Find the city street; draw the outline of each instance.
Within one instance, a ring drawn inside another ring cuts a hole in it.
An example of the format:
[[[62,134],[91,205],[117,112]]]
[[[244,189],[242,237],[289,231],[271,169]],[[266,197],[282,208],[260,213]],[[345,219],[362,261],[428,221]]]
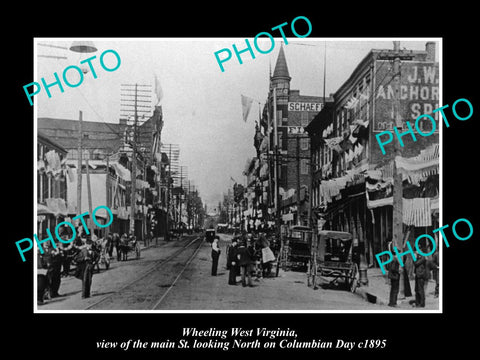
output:
[[[168,242],[161,241],[158,246],[153,246],[142,250],[141,258],[137,260],[132,256],[124,262],[113,261],[109,270],[102,269],[100,273],[95,273],[93,277],[92,296],[86,300],[81,298],[81,281],[73,277],[62,278],[62,283],[60,289],[61,297],[46,301],[45,305],[39,305],[38,310],[190,310],[278,310],[282,311],[297,310],[384,310],[389,307],[369,303],[359,296],[343,289],[322,289],[314,290],[306,286],[306,277],[305,273],[290,271],[286,272],[280,271],[279,277],[264,278],[253,282],[253,287],[242,287],[238,276],[236,286],[228,286],[228,272],[225,268],[226,243],[231,239],[230,235],[221,234],[220,248],[221,252],[217,276],[211,276],[211,251],[208,243],[196,241],[196,236],[185,237],[181,240]]]
[[[39,307],[43,310],[142,311],[162,310],[249,311],[389,310],[391,282],[380,270],[392,261],[394,248],[407,258],[410,247],[425,258],[417,262],[414,255],[407,269],[412,290],[417,280],[417,299],[402,289],[396,305],[398,310],[440,310],[438,274],[443,270],[439,260],[440,192],[440,157],[439,128],[431,114],[439,109],[440,51],[438,40],[345,42],[312,40],[309,51],[301,44],[279,43],[270,55],[236,68],[229,61],[225,74],[212,64],[212,50],[226,51],[233,43],[195,40],[169,42],[161,39],[146,43],[54,41],[39,46],[72,52],[108,54],[117,83],[94,83],[112,103],[107,112],[99,117],[101,95],[90,87],[83,98],[72,95],[43,102],[37,115],[37,232],[39,239],[47,239],[49,232],[72,239],[77,250],[92,240],[104,249],[112,244],[130,252],[137,239],[143,246],[141,259],[113,260],[111,268],[94,274],[90,299],[81,299],[81,281],[73,277],[63,278],[59,296]],[[281,268],[278,276],[255,279],[253,287],[228,286],[226,249],[233,233],[254,238],[256,249],[267,259],[270,250],[277,251]],[[212,229],[221,236],[218,276],[211,276],[212,255],[209,243],[193,235],[145,247],[144,240]],[[50,267],[51,295],[56,296],[61,253],[51,250],[42,258]],[[320,289],[307,287],[307,273],[292,270],[310,264]],[[48,60],[38,61],[41,75],[56,71]],[[96,78],[93,69],[72,66],[65,67]],[[329,72],[328,90],[325,85],[327,60],[337,64]],[[90,235],[79,221],[80,215],[89,218]],[[309,60],[322,65],[324,72],[313,73]],[[391,278],[401,277],[393,266],[388,271]],[[394,129],[412,128],[399,134]],[[379,260],[379,256],[390,256],[390,260]],[[185,52],[196,54],[186,60]],[[64,107],[64,100],[76,106]],[[94,112],[87,111],[84,100]]]

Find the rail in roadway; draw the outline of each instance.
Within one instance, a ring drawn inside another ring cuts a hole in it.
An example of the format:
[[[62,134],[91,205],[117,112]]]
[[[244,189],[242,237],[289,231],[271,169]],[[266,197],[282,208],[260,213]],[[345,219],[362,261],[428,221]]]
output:
[[[160,308],[161,304],[167,295],[175,285],[196,255],[204,242],[203,236],[197,236],[167,257],[156,262],[140,275],[118,289],[86,307],[84,310],[155,310]]]

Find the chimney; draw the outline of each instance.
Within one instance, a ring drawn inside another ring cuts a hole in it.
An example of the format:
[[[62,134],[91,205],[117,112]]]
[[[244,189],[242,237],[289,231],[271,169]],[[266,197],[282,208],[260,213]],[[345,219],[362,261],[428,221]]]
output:
[[[436,43],[434,42],[427,42],[425,46],[425,49],[427,53],[426,60],[426,61],[430,61],[434,62],[435,60]]]

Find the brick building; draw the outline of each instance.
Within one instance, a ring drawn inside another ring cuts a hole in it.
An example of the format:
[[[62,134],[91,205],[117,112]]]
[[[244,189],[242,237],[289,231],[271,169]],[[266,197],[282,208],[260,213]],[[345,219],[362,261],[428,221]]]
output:
[[[82,121],[82,194],[81,211],[85,213],[89,208],[87,187],[86,160],[88,159],[91,188],[92,209],[101,205],[106,205],[111,209],[114,215],[114,221],[108,229],[113,232],[128,233],[131,201],[131,191],[132,149],[129,143],[131,139],[131,127],[127,125],[127,121],[122,119],[117,123],[109,123]],[[166,200],[164,195],[165,189],[160,188],[160,179],[165,162],[160,151],[160,139],[163,123],[161,107],[156,107],[152,116],[144,121],[138,127],[137,138],[137,160],[135,233],[138,238],[143,238],[150,227],[146,219],[152,220],[153,216],[157,217],[155,223],[164,224],[165,211],[161,211],[159,202]],[[77,172],[79,121],[74,120],[47,118],[37,118],[38,130],[57,142],[67,151],[66,164],[72,171]],[[67,195],[69,207],[69,214],[76,214],[77,200],[77,178],[76,173],[67,184]],[[102,219],[102,211],[98,211],[97,216]],[[156,229],[158,236],[162,229]],[[106,220],[107,215],[104,211],[103,216]]]
[[[67,182],[69,178],[65,164],[65,159],[67,154],[67,150],[57,143],[53,141],[43,133],[39,131],[37,145],[37,232],[39,239],[43,239],[47,237],[46,228],[53,229],[68,216],[67,187]]]
[[[310,140],[304,129],[322,108],[324,98],[317,96],[302,95],[299,90],[290,89],[291,80],[284,51],[283,46],[281,46],[273,73],[270,78],[270,89],[260,124],[262,132],[265,136],[267,144],[263,148],[268,167],[265,178],[261,178],[263,187],[269,186],[269,213],[272,213],[274,203],[275,183],[274,169],[275,161],[274,137],[275,133],[273,119],[277,120],[276,124],[278,136],[277,142],[278,146],[278,181],[280,214],[283,224],[291,225],[296,224],[306,224],[308,220],[308,197],[310,182]],[[276,94],[275,105],[273,88]],[[274,106],[277,110],[274,115]]]
[[[393,182],[393,169],[395,156],[393,142],[385,147],[386,155],[382,153],[375,135],[395,127],[394,116],[395,94],[393,84],[395,75],[393,71],[392,50],[372,50],[365,56],[346,81],[333,96],[334,102],[326,106],[306,128],[311,139],[313,171],[312,186],[312,210],[325,220],[324,228],[334,230],[351,232],[359,242],[369,264],[375,264],[374,254],[386,249],[387,242],[392,240]],[[403,175],[403,217],[405,241],[409,241],[417,235],[438,223],[438,197],[439,123],[429,137],[417,136],[415,142],[410,135],[403,136],[404,145],[401,156],[396,163],[397,168]],[[399,88],[399,115],[404,125],[398,129],[400,133],[407,131],[406,120],[414,124],[417,117],[439,107],[438,64],[435,60],[435,43],[427,42],[425,51],[403,51]],[[431,131],[433,126],[429,120],[421,119],[418,126],[425,134]]]

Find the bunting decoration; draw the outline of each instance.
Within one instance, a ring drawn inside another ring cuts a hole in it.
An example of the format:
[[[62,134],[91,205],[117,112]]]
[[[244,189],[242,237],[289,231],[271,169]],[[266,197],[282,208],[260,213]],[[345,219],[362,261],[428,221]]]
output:
[[[357,98],[352,96],[352,98],[348,100],[346,104],[343,106],[347,109],[350,109],[355,108],[359,101]]]
[[[411,158],[404,158],[398,155],[395,159],[396,166],[399,172],[412,184],[417,185],[422,181],[424,181],[428,176],[438,174],[439,168],[439,144],[433,144],[433,145],[421,151],[419,155]]]
[[[342,152],[342,148],[341,148],[340,144],[344,138],[341,136],[337,137],[328,139],[324,139],[325,142],[328,147],[334,150],[339,153]]]
[[[163,91],[159,80],[156,74],[154,75],[155,81],[155,94],[157,98],[157,102],[156,102],[155,106],[158,106],[163,98]]]
[[[242,113],[243,118],[244,122],[246,122],[250,111],[253,100],[253,99],[243,95],[241,95]]]

